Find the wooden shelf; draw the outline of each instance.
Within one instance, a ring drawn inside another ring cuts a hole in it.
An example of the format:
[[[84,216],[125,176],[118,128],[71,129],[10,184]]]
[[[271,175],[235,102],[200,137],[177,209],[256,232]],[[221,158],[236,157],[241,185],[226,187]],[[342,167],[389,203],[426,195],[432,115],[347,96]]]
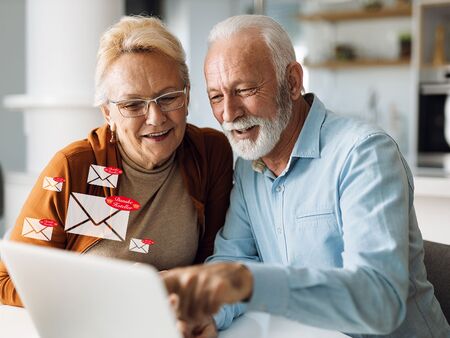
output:
[[[388,7],[377,9],[365,9],[350,11],[339,11],[321,12],[308,15],[299,15],[298,18],[303,21],[327,21],[331,22],[346,21],[355,20],[376,19],[380,19],[392,17],[408,17],[412,15],[412,7],[407,5],[402,6]]]
[[[402,66],[407,66],[411,63],[409,59],[388,60],[368,59],[356,59],[358,60],[340,61],[335,60],[321,63],[309,63],[305,62],[304,66],[308,68],[317,69],[323,68],[324,69],[332,69],[330,70],[342,69],[372,67],[379,67]]]
[[[450,70],[450,63],[447,62],[447,63],[440,65],[434,65],[430,63],[422,63],[420,66],[421,69],[441,69],[448,68],[446,69]]]

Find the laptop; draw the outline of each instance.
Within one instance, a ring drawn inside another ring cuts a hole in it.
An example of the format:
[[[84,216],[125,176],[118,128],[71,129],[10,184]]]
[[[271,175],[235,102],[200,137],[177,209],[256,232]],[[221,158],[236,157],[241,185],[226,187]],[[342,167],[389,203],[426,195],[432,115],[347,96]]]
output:
[[[130,262],[74,253],[62,250],[8,241],[0,241],[1,258],[8,270],[12,280],[41,338],[145,338],[182,338],[175,325],[175,316],[169,304],[165,287],[156,270],[149,265],[135,265]]]

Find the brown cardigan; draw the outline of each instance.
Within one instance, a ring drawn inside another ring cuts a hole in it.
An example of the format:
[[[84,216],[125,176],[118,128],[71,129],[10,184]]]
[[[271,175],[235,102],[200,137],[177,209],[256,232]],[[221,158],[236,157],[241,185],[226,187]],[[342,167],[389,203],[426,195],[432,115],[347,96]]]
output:
[[[109,129],[106,125],[92,131],[87,139],[75,142],[58,152],[42,172],[21,211],[11,235],[11,240],[74,251],[82,253],[102,239],[94,237],[84,236],[65,232],[64,227],[70,192],[76,192],[107,197],[115,194],[116,189],[87,184],[88,171],[91,164],[121,168],[121,158],[116,145],[109,142],[110,136]],[[232,173],[233,159],[231,149],[224,135],[213,129],[196,127],[188,124],[183,141],[177,150],[179,163],[184,181],[197,211],[201,237],[199,243],[195,263],[203,262],[213,251],[215,235],[224,223],[226,211],[229,205],[229,196],[232,185]],[[24,217],[55,220],[59,225],[53,229],[51,241],[37,240],[21,236]],[[20,299],[2,262],[0,262],[0,299],[4,304],[22,306]],[[45,176],[54,177],[63,177],[65,181],[61,192],[48,191],[41,187]]]

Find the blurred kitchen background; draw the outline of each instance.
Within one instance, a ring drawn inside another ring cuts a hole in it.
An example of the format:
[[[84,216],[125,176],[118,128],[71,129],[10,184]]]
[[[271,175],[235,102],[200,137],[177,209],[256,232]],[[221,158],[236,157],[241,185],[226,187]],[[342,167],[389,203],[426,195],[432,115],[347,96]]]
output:
[[[105,29],[125,14],[148,14],[160,16],[181,41],[186,50],[191,79],[191,100],[188,121],[197,125],[221,129],[210,112],[202,71],[208,33],[214,24],[230,16],[240,14],[266,14],[281,23],[290,35],[295,47],[298,61],[305,67],[305,90],[316,93],[328,107],[338,113],[357,116],[380,125],[397,141],[415,174],[417,215],[425,238],[450,244],[450,0],[174,0],[0,0],[0,192],[0,235],[13,225],[16,217],[38,174],[56,151],[74,140],[84,138],[90,130],[103,123],[100,112],[93,107],[95,57],[99,37]]]

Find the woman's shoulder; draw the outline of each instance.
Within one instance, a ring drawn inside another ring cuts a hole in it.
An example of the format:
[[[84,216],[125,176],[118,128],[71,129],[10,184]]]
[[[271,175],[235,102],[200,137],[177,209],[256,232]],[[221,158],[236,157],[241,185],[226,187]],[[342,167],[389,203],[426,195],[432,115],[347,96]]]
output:
[[[92,148],[87,139],[82,139],[84,140],[79,140],[75,141],[58,151],[58,153],[59,153],[69,159],[82,157],[92,152]]]
[[[102,151],[105,147],[106,131],[105,127],[100,127],[92,130],[89,134],[87,138],[79,140],[73,142],[61,149],[56,153],[55,157],[64,157],[69,163],[90,162],[94,161],[97,153]]]
[[[63,148],[56,153],[55,157],[64,157],[68,163],[76,163],[92,161],[95,158],[92,147],[86,138],[83,140],[79,140],[72,143]]]
[[[68,145],[55,153],[52,159],[49,161],[42,174],[53,176],[63,175],[68,172],[77,172],[95,162],[95,156],[87,140],[79,140]]]

